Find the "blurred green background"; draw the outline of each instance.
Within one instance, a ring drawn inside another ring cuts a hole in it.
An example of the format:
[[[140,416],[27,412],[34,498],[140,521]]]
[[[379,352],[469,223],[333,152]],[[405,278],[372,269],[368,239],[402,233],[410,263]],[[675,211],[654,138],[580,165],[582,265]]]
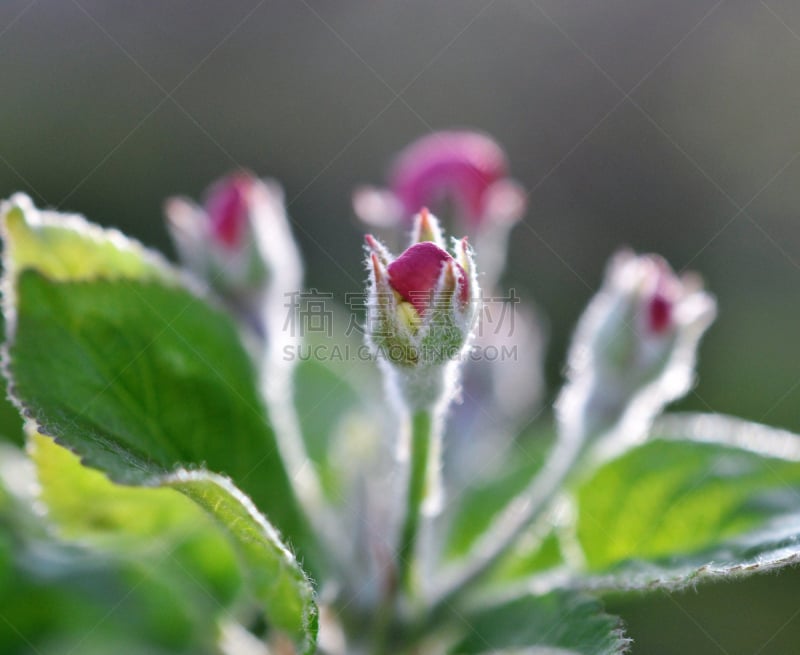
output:
[[[338,1],[302,0],[194,1],[2,0],[0,10],[0,196],[24,189],[39,204],[82,213],[169,251],[160,211],[164,196],[179,192],[197,196],[212,178],[240,165],[281,180],[306,259],[308,284],[340,294],[361,289],[361,231],[350,210],[350,193],[355,184],[382,182],[391,155],[409,141],[432,130],[456,126],[479,128],[492,134],[508,149],[513,175],[531,191],[529,216],[514,232],[506,284],[535,299],[548,321],[551,342],[547,367],[551,395],[557,384],[571,327],[599,280],[605,260],[620,244],[663,254],[677,268],[698,270],[718,297],[721,315],[702,346],[697,389],[680,406],[685,409],[725,412],[800,432],[800,284],[800,184],[800,5],[791,1],[611,0],[601,3],[547,0]],[[702,589],[699,594],[657,595],[642,605],[624,597],[611,604],[623,614],[641,653],[790,653],[800,638],[800,574],[791,573]]]

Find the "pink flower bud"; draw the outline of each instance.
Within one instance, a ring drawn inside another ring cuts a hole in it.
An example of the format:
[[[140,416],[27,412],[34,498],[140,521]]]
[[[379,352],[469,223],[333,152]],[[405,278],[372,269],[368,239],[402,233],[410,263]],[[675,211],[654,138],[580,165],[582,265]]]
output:
[[[580,322],[570,352],[570,386],[583,389],[581,405],[584,424],[608,427],[617,421],[637,397],[646,397],[650,405],[650,412],[685,393],[691,381],[699,340],[715,316],[715,300],[703,290],[699,278],[690,274],[678,277],[661,257],[654,255],[636,255],[624,250],[611,259],[602,288],[591,302]]]
[[[467,304],[469,297],[469,288],[464,270],[448,252],[431,242],[421,242],[411,246],[388,266],[389,282],[393,289],[398,292],[403,299],[410,303],[422,318],[427,313],[435,293],[442,282],[444,276],[446,285],[447,273],[453,273],[458,296],[462,304]]]
[[[481,133],[468,131],[441,131],[425,136],[406,147],[396,158],[389,177],[389,188],[385,190],[368,187],[359,188],[354,195],[354,207],[357,214],[367,223],[378,226],[385,226],[402,221],[408,221],[424,206],[437,205],[443,201],[451,200],[464,227],[471,231],[486,222],[513,223],[523,215],[525,208],[525,193],[517,184],[507,178],[508,164],[505,154],[498,144],[488,136]]]
[[[670,327],[672,316],[672,301],[660,293],[657,293],[650,298],[648,308],[649,329],[652,333],[657,334],[664,332]]]
[[[460,352],[470,336],[475,315],[478,290],[471,250],[465,241],[456,242],[455,256],[432,241],[414,243],[396,258],[372,236],[368,235],[366,239],[371,270],[368,323],[368,338],[380,353],[399,366],[437,365],[444,364]],[[430,221],[429,227],[439,230],[434,217],[425,215],[422,219]]]
[[[209,219],[209,225],[211,234],[214,239],[225,247],[234,250],[241,247],[250,221],[251,192],[256,181],[250,173],[238,172],[220,180],[211,186],[206,195],[205,209]]]
[[[661,360],[677,339],[705,329],[714,315],[714,300],[703,291],[700,281],[693,275],[678,277],[664,259],[655,255],[637,255],[624,251],[615,256],[610,265],[601,294],[606,295],[607,315],[598,324],[597,337],[595,341],[597,361],[607,363],[613,368],[620,364],[633,365],[635,369],[642,369],[650,361]]]
[[[482,134],[470,132],[441,132],[429,135],[413,143],[400,153],[394,165],[390,178],[390,186],[401,202],[407,214],[411,215],[424,205],[441,200],[445,196],[452,197],[468,220],[478,222],[486,209],[487,191],[495,183],[506,176],[507,162],[504,153],[494,141]]]
[[[299,254],[291,233],[280,187],[272,181],[259,179],[248,171],[237,171],[217,181],[208,188],[202,207],[188,198],[172,197],[165,204],[167,225],[183,265],[216,293],[249,324],[265,332],[264,306],[284,301],[277,296],[299,288],[301,273]]]

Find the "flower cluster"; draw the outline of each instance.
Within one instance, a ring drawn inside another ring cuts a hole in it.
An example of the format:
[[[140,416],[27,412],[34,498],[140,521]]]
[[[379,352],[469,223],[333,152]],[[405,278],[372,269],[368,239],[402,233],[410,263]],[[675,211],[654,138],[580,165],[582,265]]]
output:
[[[476,335],[482,293],[477,280],[493,288],[507,256],[507,235],[525,208],[525,194],[508,178],[506,156],[492,139],[472,132],[446,132],[427,136],[401,152],[394,165],[388,189],[361,189],[355,196],[356,213],[375,227],[390,228],[388,240],[366,235],[367,296],[366,343],[382,371],[392,413],[382,405],[376,411],[394,428],[394,474],[374,479],[369,474],[349,491],[363,505],[364,483],[380,498],[404,497],[401,507],[381,502],[369,514],[382,527],[380,539],[370,532],[367,550],[352,554],[342,543],[339,527],[328,520],[322,484],[304,464],[308,459],[292,404],[291,367],[269,369],[264,392],[279,433],[279,449],[292,471],[304,471],[294,482],[301,505],[345,572],[365,565],[380,583],[347,582],[366,603],[393,605],[399,593],[412,598],[425,587],[423,535],[440,510],[449,481],[475,479],[529,417],[538,398],[541,338],[537,322],[524,307],[514,334]],[[441,603],[479,579],[484,569],[500,559],[523,533],[549,513],[563,483],[587,456],[641,438],[664,405],[689,391],[699,340],[715,316],[715,303],[695,275],[677,275],[661,257],[623,251],[612,257],[601,288],[581,318],[568,355],[567,380],[556,405],[559,438],[542,471],[500,515],[489,534],[474,544],[468,567],[442,579]],[[299,291],[299,260],[278,187],[247,173],[235,173],[210,187],[202,207],[180,197],[167,202],[168,223],[183,262],[245,320],[257,325],[269,340],[277,293]],[[472,345],[487,340],[524,345],[517,365],[470,360],[463,356]],[[424,207],[449,200],[453,219],[469,236],[448,241],[438,219]],[[410,231],[410,244],[396,256],[384,242]],[[385,533],[396,542],[386,550]],[[461,395],[465,401],[460,405],[451,402]],[[398,479],[405,489],[392,488]]]
[[[448,131],[423,138],[398,156],[387,190],[361,191],[356,211],[377,225],[381,210],[394,228],[365,236],[366,290],[344,295],[345,302],[367,311],[365,325],[352,313],[346,330],[334,294],[301,288],[301,263],[279,186],[242,170],[213,183],[201,203],[174,197],[166,203],[168,226],[186,272],[119,233],[58,212],[40,211],[21,193],[0,204],[0,239],[3,243],[3,309],[6,328],[2,372],[26,426],[30,462],[7,445],[0,471],[0,494],[9,491],[10,523],[26,524],[11,540],[24,548],[47,528],[16,514],[35,488],[49,517],[88,547],[137,548],[160,536],[180,538],[201,528],[180,561],[224,595],[224,606],[208,604],[195,617],[208,626],[181,651],[355,654],[415,653],[624,652],[630,642],[593,596],[607,592],[679,586],[795,564],[800,554],[794,495],[800,483],[800,437],[717,415],[663,414],[666,405],[691,390],[699,342],[715,317],[716,303],[695,274],[674,271],[658,254],[615,253],[570,342],[565,380],[552,415],[540,410],[542,328],[528,299],[498,288],[498,272],[507,255],[505,239],[525,204],[499,145],[482,134]],[[450,239],[426,205],[444,199],[467,236]],[[148,529],[132,534],[118,518],[136,511]],[[40,563],[50,567],[61,550],[55,540]],[[102,495],[99,510],[83,521],[78,514]],[[767,473],[778,463],[794,486]],[[167,589],[188,606],[194,601],[177,589]],[[533,442],[542,436],[549,442],[546,454]]]

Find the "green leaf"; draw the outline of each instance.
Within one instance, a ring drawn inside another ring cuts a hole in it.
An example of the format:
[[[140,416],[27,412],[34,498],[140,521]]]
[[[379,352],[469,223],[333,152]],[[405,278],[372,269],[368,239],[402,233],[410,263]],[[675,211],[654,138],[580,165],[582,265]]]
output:
[[[116,232],[101,229],[78,218],[36,211],[24,196],[16,196],[4,205],[6,284],[5,306],[13,393],[28,416],[84,458],[85,462],[103,470],[120,482],[133,482],[183,466],[200,466],[231,477],[287,535],[297,535],[303,523],[276,447],[276,440],[258,390],[255,371],[230,318],[180,286],[178,276],[158,256]]]
[[[528,578],[533,575],[561,565],[564,561],[559,535],[552,529],[543,535],[532,533],[521,539],[498,563],[489,581],[495,584],[505,584]]]
[[[299,527],[298,513],[287,477],[278,456],[274,437],[254,384],[255,374],[229,320],[183,290],[137,281],[54,282],[31,270],[22,272],[17,279],[17,329],[9,346],[12,393],[41,432],[57,439],[79,454],[86,463],[107,472],[117,483],[140,484],[177,468],[201,466],[232,478],[281,528],[294,535]]]
[[[570,653],[585,655],[611,655],[625,652],[630,642],[623,634],[619,619],[604,613],[599,601],[580,595],[556,593],[552,593],[542,596],[523,596],[488,608],[466,614],[461,620],[469,627],[469,634],[450,651],[451,655],[463,655],[499,653]]]
[[[48,517],[57,526],[60,537],[112,555],[143,558],[174,565],[191,579],[193,592],[202,587],[201,600],[212,600],[215,610],[230,606],[240,591],[242,578],[232,545],[207,513],[190,499],[171,489],[123,486],[112,483],[105,474],[82,465],[76,456],[47,437],[35,433],[29,435],[28,450],[35,466],[38,485],[38,497],[44,504]]]
[[[266,609],[268,618],[274,624],[296,637],[301,653],[313,653],[316,648],[318,617],[312,585],[299,566],[291,552],[282,544],[277,533],[246,496],[225,478],[202,471],[180,471],[160,480],[158,484],[178,490],[209,512],[232,538],[245,565],[248,584]]]
[[[579,514],[577,531],[590,573],[595,574],[584,583],[594,588],[680,587],[706,578],[738,576],[788,565],[800,561],[800,439],[794,435],[719,416],[666,420],[656,427],[652,440],[601,466],[578,490]]]
[[[161,280],[166,284],[175,285],[180,283],[180,274],[159,254],[114,230],[105,230],[89,223],[80,216],[37,210],[27,195],[18,193],[0,206],[3,237],[5,243],[3,267],[8,278],[12,280],[15,271],[33,267],[54,279],[68,280],[89,279],[98,277]],[[24,443],[24,435],[17,412],[3,399],[0,403],[0,436],[19,444]],[[6,306],[13,317],[13,308],[9,303],[13,296],[13,288],[5,288]]]
[[[336,469],[333,456],[340,426],[359,406],[359,397],[346,380],[338,376],[321,362],[311,359],[299,362],[294,371],[294,393],[296,399],[305,399],[307,406],[298,417],[307,452],[317,471],[328,499],[335,501],[343,495],[343,472]]]
[[[66,536],[113,548],[117,552],[140,552],[150,541],[158,544],[157,558],[164,559],[162,550],[206,593],[213,596],[219,609],[231,604],[240,579],[244,578],[251,593],[264,608],[270,623],[296,637],[303,653],[314,652],[317,612],[310,583],[274,530],[250,501],[225,478],[199,470],[177,472],[150,480],[147,487],[127,487],[114,484],[100,473],[82,466],[76,457],[47,437],[31,434],[31,450],[42,490],[41,497],[53,518]],[[239,556],[243,570],[240,576],[231,557],[229,542]],[[220,529],[229,539],[221,541]]]
[[[272,527],[234,483],[284,532],[300,540],[306,533],[256,383],[256,374],[230,319],[183,288],[165,265],[122,237],[69,219],[62,229],[20,202],[5,208],[6,267],[7,369],[13,395],[32,428],[57,440],[119,484],[170,487],[186,495],[208,511],[229,536],[246,566],[247,578],[273,624],[289,632],[306,653],[314,649],[316,612],[311,585]]]
[[[145,248],[139,243],[114,230],[106,230],[89,223],[79,216],[37,210],[25,194],[16,194],[0,208],[3,219],[3,239],[6,245],[4,267],[8,276],[27,268],[33,268],[55,280],[82,280],[99,278],[116,279],[159,280],[177,285],[179,276],[159,254]]]
[[[539,470],[546,456],[547,450],[551,443],[550,435],[534,434],[526,436],[524,443],[514,443],[500,476],[478,482],[461,491],[461,498],[454,502],[455,508],[449,528],[444,554],[447,559],[455,560],[464,556],[475,543],[491,526],[498,513],[503,509],[520,493],[525,489]]]
[[[12,392],[39,429],[76,451],[86,463],[107,472],[118,483],[139,484],[180,467],[202,466],[232,478],[279,525],[291,534],[298,528],[297,511],[286,475],[277,454],[275,439],[253,382],[255,374],[228,318],[183,290],[137,281],[53,282],[32,271],[23,271],[17,281],[17,330],[9,345]]]
[[[0,485],[0,652],[10,655],[119,652],[130,653],[212,655],[219,635],[218,622],[221,612],[218,601],[199,591],[198,583],[180,567],[170,565],[163,551],[152,557],[110,556],[96,551],[88,552],[54,539],[52,528],[31,503],[31,468],[23,453],[9,447],[0,448],[0,476],[3,484],[13,482],[13,493]]]

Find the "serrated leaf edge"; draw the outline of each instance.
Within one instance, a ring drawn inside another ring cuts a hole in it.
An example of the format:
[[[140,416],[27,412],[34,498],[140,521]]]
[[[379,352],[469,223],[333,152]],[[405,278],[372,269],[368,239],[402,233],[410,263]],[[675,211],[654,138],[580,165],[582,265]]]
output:
[[[558,590],[583,590],[594,593],[665,590],[676,591],[695,589],[700,583],[743,578],[755,574],[773,572],[789,566],[800,565],[800,531],[798,531],[798,545],[781,547],[744,561],[718,562],[711,560],[704,564],[687,564],[684,572],[669,571],[655,562],[647,563],[647,570],[584,576],[565,566],[533,576],[499,593],[491,593],[486,597],[493,603],[504,602],[529,592],[538,595]],[[781,429],[752,422],[729,415],[685,412],[666,414],[657,419],[651,431],[655,438],[647,440],[684,441],[725,446],[765,457],[800,463],[800,435]],[[760,530],[742,534],[739,539],[753,538]],[[630,445],[626,452],[647,442],[641,441]],[[594,463],[598,467],[610,461],[602,458]],[[702,553],[697,553],[694,557],[702,557]]]
[[[245,494],[226,476],[202,470],[190,470],[181,468],[167,475],[154,477],[146,486],[175,488],[182,483],[191,482],[209,482],[219,487],[243,507],[249,516],[261,529],[266,538],[280,554],[285,565],[294,573],[303,597],[304,603],[302,622],[306,638],[302,646],[302,655],[312,655],[316,649],[316,637],[318,630],[318,614],[313,583],[299,565],[296,557],[284,543],[277,529],[268,522],[249,497]]]
[[[598,609],[596,616],[614,621],[615,627],[610,630],[609,635],[616,641],[614,653],[618,655],[624,655],[629,652],[634,640],[626,635],[624,623],[621,617],[606,612],[602,600],[588,590],[580,588],[571,589],[561,588],[549,588],[540,592],[529,589],[516,589],[510,593],[494,594],[481,594],[479,600],[475,600],[464,607],[464,612],[481,612],[493,610],[505,604],[531,596],[537,597],[552,593],[574,594],[573,602],[591,602],[596,604]],[[547,646],[542,646],[542,652],[550,652]],[[496,655],[500,655],[506,651],[496,651]],[[495,650],[490,654],[495,655]],[[571,653],[574,651],[563,651]]]

